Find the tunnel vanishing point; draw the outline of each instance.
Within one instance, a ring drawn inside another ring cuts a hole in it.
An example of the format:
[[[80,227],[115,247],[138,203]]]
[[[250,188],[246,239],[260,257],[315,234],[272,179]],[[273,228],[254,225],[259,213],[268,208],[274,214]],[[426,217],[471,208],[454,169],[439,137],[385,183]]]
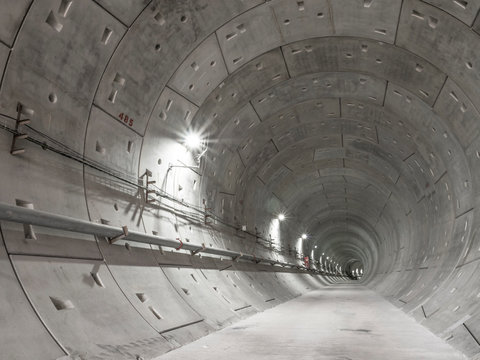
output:
[[[478,0],[0,0],[0,359],[147,360],[170,354],[242,321],[273,311],[315,293],[321,298],[331,289],[356,289],[377,294],[393,309],[469,359],[480,359],[480,20]],[[350,357],[329,357],[319,352],[318,359],[354,359]],[[311,316],[306,305],[299,322]]]

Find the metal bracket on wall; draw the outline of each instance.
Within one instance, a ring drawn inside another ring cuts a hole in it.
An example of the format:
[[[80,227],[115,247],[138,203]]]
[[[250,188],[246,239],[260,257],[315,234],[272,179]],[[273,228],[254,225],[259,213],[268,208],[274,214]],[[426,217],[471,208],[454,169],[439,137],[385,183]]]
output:
[[[149,197],[151,194],[156,195],[156,191],[155,190],[151,190],[149,189],[149,185],[153,185],[157,182],[154,180],[149,180],[149,177],[152,177],[153,175],[151,171],[147,169],[146,169],[145,173],[141,176],[141,178],[146,177],[146,184],[145,197],[145,201],[147,204],[152,203],[153,203],[157,200],[155,198],[151,198]]]
[[[124,226],[122,227],[123,233],[119,235],[114,237],[108,238],[109,243],[112,244],[119,240],[123,239],[128,236],[129,232],[128,231],[128,227],[126,226]]]
[[[191,255],[193,256],[205,250],[206,248],[206,247],[205,243],[202,243],[202,248],[201,248],[194,250],[191,251]]]
[[[234,262],[238,262],[243,256],[243,253],[241,253],[237,256],[232,257],[232,259]]]
[[[205,199],[204,201],[203,199],[204,211],[204,219],[205,225],[209,225],[212,223],[207,220],[213,216],[209,214],[206,212],[212,210],[211,208],[207,208]]]
[[[43,227],[77,233],[88,234],[105,237],[112,243],[121,239],[134,242],[150,244],[171,248],[193,251],[201,249],[204,253],[219,256],[224,256],[232,258],[242,256],[241,259],[247,261],[252,261],[258,264],[263,261],[272,263],[272,259],[265,259],[257,257],[253,254],[245,254],[222,248],[205,247],[196,244],[184,243],[179,239],[171,239],[135,231],[129,231],[126,225],[120,228],[109,225],[104,219],[101,224],[76,218],[60,215],[23,207],[10,205],[0,202],[0,220]],[[294,264],[275,261],[276,265],[296,266],[300,269],[315,272]]]
[[[20,102],[17,105],[17,115],[15,127],[15,132],[13,135],[11,147],[10,152],[11,155],[17,155],[25,152],[24,148],[17,147],[17,141],[20,140],[25,139],[29,136],[25,133],[22,133],[19,131],[21,126],[25,125],[30,123],[30,119],[21,119],[22,114],[23,110],[23,106]]]
[[[260,239],[262,239],[261,234],[258,230],[257,226],[256,228],[255,226],[255,240],[258,245]]]

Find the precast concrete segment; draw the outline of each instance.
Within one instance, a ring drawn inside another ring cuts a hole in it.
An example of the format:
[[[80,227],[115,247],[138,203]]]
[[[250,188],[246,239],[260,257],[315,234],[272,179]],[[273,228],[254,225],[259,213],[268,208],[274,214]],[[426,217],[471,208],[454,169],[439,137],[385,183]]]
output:
[[[180,359],[205,360],[215,358],[228,358],[233,360],[254,359],[310,359],[333,360],[342,359],[371,360],[410,360],[414,359],[431,360],[455,360],[466,359],[465,356],[434,335],[387,301],[370,290],[360,285],[345,285],[332,285],[319,291],[314,291],[264,312],[260,313],[158,358],[158,360]]]
[[[479,0],[270,0],[4,0],[0,6],[0,201],[81,220],[81,227],[101,226],[89,235],[62,230],[5,221],[0,224],[6,252],[2,259],[6,291],[0,293],[0,313],[7,314],[8,329],[0,328],[0,338],[24,339],[30,346],[16,352],[18,341],[0,340],[1,351],[27,360],[36,350],[46,358],[62,349],[72,357],[93,358],[153,356],[316,287],[311,274],[273,273],[282,263],[302,267],[305,255],[313,266],[332,272],[338,266],[365,270],[360,280],[473,359],[480,354],[479,260],[480,140],[480,31]],[[99,333],[89,321],[98,319],[96,312],[105,314],[101,328],[117,327],[120,312],[133,321],[131,328],[121,325],[124,334]],[[31,121],[19,130],[35,142],[20,139],[24,154],[9,155],[17,116]],[[136,183],[146,173],[161,193],[154,204]],[[205,140],[200,152],[184,147],[184,136],[193,130]],[[109,244],[103,237],[116,237],[125,224],[139,243],[128,238]],[[251,262],[218,259],[240,256],[274,266],[258,264],[252,273]],[[105,353],[98,352],[88,336],[101,336]],[[190,256],[205,247],[214,257]],[[321,283],[338,283],[342,277],[324,276]],[[152,333],[165,332],[156,350]],[[26,308],[15,328],[15,313]]]

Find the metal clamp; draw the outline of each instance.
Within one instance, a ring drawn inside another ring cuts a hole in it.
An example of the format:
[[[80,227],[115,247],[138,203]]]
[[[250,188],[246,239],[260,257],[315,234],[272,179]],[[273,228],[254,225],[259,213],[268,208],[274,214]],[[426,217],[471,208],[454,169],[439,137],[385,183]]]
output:
[[[108,238],[109,243],[112,244],[119,240],[123,239],[128,236],[128,227],[126,226],[122,226],[123,233],[119,235],[114,237]]]
[[[193,256],[205,250],[206,248],[206,247],[205,243],[202,243],[202,247],[199,249],[193,250],[191,251],[191,255]]]
[[[237,262],[242,258],[244,254],[242,253],[239,254],[239,255],[232,257],[232,261]]]
[[[259,264],[262,260],[263,259],[257,259],[255,255],[253,255],[253,261],[255,264]]]

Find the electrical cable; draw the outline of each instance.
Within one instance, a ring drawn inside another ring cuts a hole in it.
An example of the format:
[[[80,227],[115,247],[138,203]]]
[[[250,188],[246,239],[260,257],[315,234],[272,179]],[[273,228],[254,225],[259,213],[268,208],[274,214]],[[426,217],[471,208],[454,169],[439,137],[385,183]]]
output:
[[[73,160],[91,168],[115,178],[138,189],[145,190],[150,189],[146,186],[139,184],[137,178],[132,177],[126,178],[124,173],[119,172],[81,154],[72,149],[66,145],[56,140],[44,133],[28,125],[23,125],[30,130],[45,140],[43,141],[35,138],[29,134],[27,140],[39,146],[44,150],[48,150]],[[183,212],[183,216],[187,217],[190,216],[200,224],[204,221],[205,217],[209,216],[217,222],[232,229],[239,230],[238,226],[225,221],[212,211],[176,198],[172,196],[162,189],[155,185],[151,185],[154,189],[155,195],[192,210],[198,213],[187,212],[178,209],[172,210],[165,209],[171,213],[178,211]],[[284,246],[280,245],[280,250],[273,249],[269,246],[273,242],[256,234],[244,230],[243,232],[263,242],[264,243],[258,243],[271,251],[280,254],[287,250]],[[18,131],[9,127],[5,124],[2,124],[1,127],[14,135],[19,135]],[[197,218],[194,216],[202,214],[202,218]]]

